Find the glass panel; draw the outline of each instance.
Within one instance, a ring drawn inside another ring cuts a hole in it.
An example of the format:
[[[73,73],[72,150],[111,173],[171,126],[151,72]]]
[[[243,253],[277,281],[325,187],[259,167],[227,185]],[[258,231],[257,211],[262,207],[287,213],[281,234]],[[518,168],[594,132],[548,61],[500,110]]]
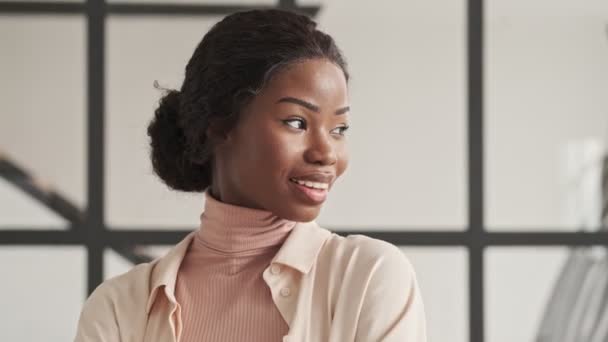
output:
[[[350,62],[353,79],[351,84],[353,115],[353,128],[350,140],[351,162],[346,174],[332,192],[318,220],[322,225],[338,229],[443,229],[460,230],[465,226],[466,216],[465,132],[464,3],[443,1],[439,3],[388,1],[384,3],[321,3],[320,26],[335,37]],[[194,48],[209,27],[221,17],[192,19],[130,18],[120,16],[108,21],[108,137],[107,202],[108,222],[115,226],[133,226],[150,228],[171,226],[196,227],[203,205],[202,196],[181,194],[167,190],[152,174],[147,152],[146,125],[158,100],[159,92],[152,87],[153,80],[158,80],[163,87],[178,87],[183,77],[183,69]],[[400,31],[400,43],[374,37],[390,35]],[[364,20],[371,24],[364,27],[358,24]],[[158,41],[164,42],[163,48],[159,50]],[[362,38],[369,43],[359,44]]]
[[[179,18],[135,17],[109,17],[107,25],[107,86],[106,161],[106,217],[109,225],[131,228],[167,228],[178,226],[194,229],[198,227],[199,217],[204,203],[202,194],[185,194],[169,190],[153,173],[148,155],[148,138],[146,134],[146,128],[162,93],[152,86],[155,79],[164,88],[180,88],[185,66],[198,42],[218,17]]]
[[[82,247],[1,247],[0,252],[0,268],[2,272],[2,280],[0,284],[0,317],[2,324],[0,331],[0,341],[70,341],[74,338],[81,307],[86,294],[86,274],[85,270],[86,252]]]
[[[334,36],[349,62],[352,79],[350,85],[352,114],[349,146],[351,155],[349,168],[333,189],[319,218],[319,223],[349,229],[372,229],[395,230],[404,228],[432,230],[440,229],[461,230],[466,224],[466,118],[464,1],[412,1],[384,0],[380,1],[333,2],[321,1],[322,7],[318,20],[322,29]]]
[[[608,84],[608,44],[607,27],[608,3],[604,1],[547,0],[527,1],[523,0],[507,1],[488,1],[486,8],[486,115],[487,147],[486,152],[488,226],[497,230],[531,229],[536,230],[573,230],[581,228],[592,229],[599,226],[600,191],[599,180],[602,161],[606,155],[608,132],[608,99],[605,95]]]
[[[608,314],[606,297],[608,296],[608,260],[605,248],[588,248],[570,249],[563,247],[526,247],[508,248],[490,248],[487,253],[485,286],[487,297],[486,304],[487,338],[488,342],[513,341],[575,341],[579,342],[592,341],[604,341],[608,336]]]
[[[427,323],[427,333],[429,341],[441,341],[464,342],[468,341],[468,273],[467,252],[465,248],[457,247],[408,247],[400,247],[414,267],[417,276],[425,307]]]
[[[37,202],[7,181],[0,177],[0,230],[7,227],[11,229],[17,228],[30,229],[34,229],[38,228],[47,229],[51,228],[56,229],[65,229],[69,224],[67,221],[57,215],[51,210]]]
[[[47,210],[71,213],[83,211],[86,200],[86,175],[85,54],[84,19],[77,16],[0,16],[0,73],[4,81],[0,85],[0,101],[3,107],[3,113],[0,117],[0,176],[3,188],[11,188],[0,193],[0,201],[7,204],[0,209],[1,225],[45,225],[58,225],[57,220],[38,207],[53,208]],[[58,201],[62,202],[61,209],[54,206]]]

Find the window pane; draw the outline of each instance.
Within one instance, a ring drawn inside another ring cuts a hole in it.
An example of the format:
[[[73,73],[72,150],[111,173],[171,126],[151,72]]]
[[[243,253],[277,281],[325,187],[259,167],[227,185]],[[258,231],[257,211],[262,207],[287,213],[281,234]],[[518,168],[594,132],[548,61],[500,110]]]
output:
[[[343,4],[321,3],[322,9],[318,18],[320,26],[335,37],[348,59],[353,77],[351,85],[353,116],[353,128],[350,141],[351,161],[348,171],[333,190],[318,221],[324,225],[352,229],[399,229],[407,226],[416,229],[462,229],[465,224],[465,172],[464,35],[464,3],[444,2],[440,3],[389,1],[382,5],[367,2]],[[152,175],[147,154],[145,129],[160,95],[151,85],[157,79],[163,87],[178,87],[183,79],[183,69],[194,48],[209,27],[221,17],[165,19],[159,18],[131,18],[121,17],[110,18],[108,25],[108,185],[108,221],[115,226],[135,225],[149,227],[165,227],[169,225],[192,226],[203,208],[202,196],[181,194],[169,191]],[[393,34],[400,31],[399,43],[374,37]],[[363,20],[369,21],[371,25],[357,25]],[[163,48],[159,50],[158,41],[163,41]],[[369,43],[359,44],[362,37]],[[425,31],[424,37],[417,32]],[[439,4],[443,10],[436,11]]]
[[[352,78],[350,82],[352,115],[349,145],[350,151],[350,167],[330,194],[319,219],[320,223],[350,229],[370,229],[369,227],[394,230],[404,227],[415,229],[462,229],[466,224],[466,155],[465,22],[463,1],[410,1],[385,0],[379,1],[321,2],[322,8],[318,19],[321,27],[334,36],[349,62]]]
[[[34,229],[38,228],[45,229],[64,229],[70,224],[65,220],[54,212],[33,199],[12,184],[0,177],[0,230],[7,227],[11,229],[17,228],[30,229]]]
[[[0,155],[2,188],[9,190],[0,192],[0,201],[7,204],[0,207],[0,225],[56,225],[58,221],[38,207],[45,207],[34,196],[14,186],[19,180],[4,170],[20,170],[36,180],[36,186],[41,192],[50,189],[78,211],[84,210],[86,199],[86,173],[85,54],[84,19],[79,16],[0,16],[0,74],[4,80],[0,85],[0,101],[3,107],[3,113],[0,117]]]
[[[148,138],[146,134],[146,128],[162,93],[152,86],[156,79],[163,88],[180,88],[186,63],[203,35],[218,18],[214,17],[178,18],[136,17],[109,17],[107,25],[107,75],[106,172],[106,218],[109,225],[133,228],[148,228],[176,226],[197,228],[199,216],[204,204],[202,194],[186,194],[169,190],[153,173],[148,154]]]
[[[81,307],[86,294],[86,274],[85,270],[86,252],[84,248],[78,247],[1,247],[0,252],[0,268],[3,272],[0,284],[0,317],[2,324],[0,331],[0,341],[70,341],[74,338]]]
[[[486,305],[487,337],[488,342],[513,341],[604,341],[608,335],[608,312],[606,304],[608,293],[608,261],[605,248],[588,248],[570,249],[563,247],[528,247],[506,248],[502,247],[489,249],[487,254],[485,286],[487,296]]]
[[[424,303],[427,322],[427,333],[429,341],[467,342],[469,338],[468,327],[468,272],[467,253],[465,248],[457,247],[408,247],[400,247],[414,267],[418,280]]]
[[[522,0],[508,1],[493,0],[486,7],[486,77],[487,195],[488,225],[495,229],[572,230],[598,222],[599,190],[599,171],[608,141],[608,96],[608,39],[605,19],[608,14],[608,3],[604,1],[542,0],[531,2]],[[589,216],[581,219],[580,214]]]
[[[322,28],[336,37],[351,65],[352,85],[353,128],[350,141],[351,161],[349,169],[326,203],[319,220],[323,225],[353,229],[367,229],[371,226],[383,229],[397,229],[407,226],[417,229],[462,229],[465,224],[465,136],[463,3],[445,2],[438,3],[389,1],[382,5],[368,2],[342,4],[324,3],[318,20]],[[181,194],[169,191],[151,174],[145,130],[160,93],[151,87],[155,79],[164,87],[178,87],[183,77],[183,69],[194,48],[206,31],[220,17],[191,19],[131,18],[121,17],[109,18],[108,27],[108,186],[108,220],[112,225],[123,226],[128,225],[164,227],[168,225],[193,226],[202,208],[202,196]],[[391,35],[399,31],[399,42],[374,37]],[[364,20],[370,23],[364,27],[358,24]],[[360,44],[362,37],[367,44]]]

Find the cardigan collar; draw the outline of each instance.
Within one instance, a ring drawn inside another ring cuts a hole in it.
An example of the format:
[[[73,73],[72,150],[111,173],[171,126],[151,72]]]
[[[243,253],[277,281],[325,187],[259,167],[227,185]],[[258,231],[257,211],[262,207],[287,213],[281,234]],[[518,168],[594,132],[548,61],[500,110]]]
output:
[[[316,261],[318,253],[325,242],[333,233],[327,229],[320,227],[314,220],[309,222],[297,222],[275,256],[274,256],[270,264],[279,263],[288,266],[305,275],[309,272]],[[149,313],[160,288],[164,286],[164,291],[167,297],[172,303],[176,304],[175,293],[175,286],[179,268],[184,257],[197,232],[193,231],[184,238],[165,255],[153,261],[154,264],[151,276],[151,285],[148,300],[146,307],[146,312]]]

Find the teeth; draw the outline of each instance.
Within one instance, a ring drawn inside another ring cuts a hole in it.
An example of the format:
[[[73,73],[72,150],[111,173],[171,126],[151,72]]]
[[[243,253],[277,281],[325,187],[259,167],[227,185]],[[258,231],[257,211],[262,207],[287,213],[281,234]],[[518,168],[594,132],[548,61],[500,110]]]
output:
[[[312,188],[319,189],[324,189],[322,190],[328,189],[328,184],[326,183],[313,182],[309,181],[304,181],[295,179],[291,179],[291,181],[293,181],[299,184]]]

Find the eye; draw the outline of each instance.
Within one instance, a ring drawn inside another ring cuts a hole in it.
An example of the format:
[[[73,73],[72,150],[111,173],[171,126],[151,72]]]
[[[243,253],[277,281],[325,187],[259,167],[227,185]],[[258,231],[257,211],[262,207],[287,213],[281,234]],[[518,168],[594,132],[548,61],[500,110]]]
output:
[[[296,119],[292,119],[284,120],[283,122],[293,128],[298,129],[306,129],[306,124],[305,120],[298,118],[294,118]],[[342,126],[336,127],[335,130],[339,130],[338,134],[343,136],[345,132],[349,129],[349,125],[344,125]],[[293,124],[294,122],[300,124]]]
[[[305,125],[305,121],[301,119],[289,119],[283,121],[284,123],[294,128],[299,129],[305,129],[306,127]],[[300,123],[300,127],[299,127],[296,125],[289,124],[292,122],[298,122]]]
[[[340,133],[337,134],[344,135],[345,132],[349,129],[349,125],[345,125],[335,128],[337,129],[341,129]]]

